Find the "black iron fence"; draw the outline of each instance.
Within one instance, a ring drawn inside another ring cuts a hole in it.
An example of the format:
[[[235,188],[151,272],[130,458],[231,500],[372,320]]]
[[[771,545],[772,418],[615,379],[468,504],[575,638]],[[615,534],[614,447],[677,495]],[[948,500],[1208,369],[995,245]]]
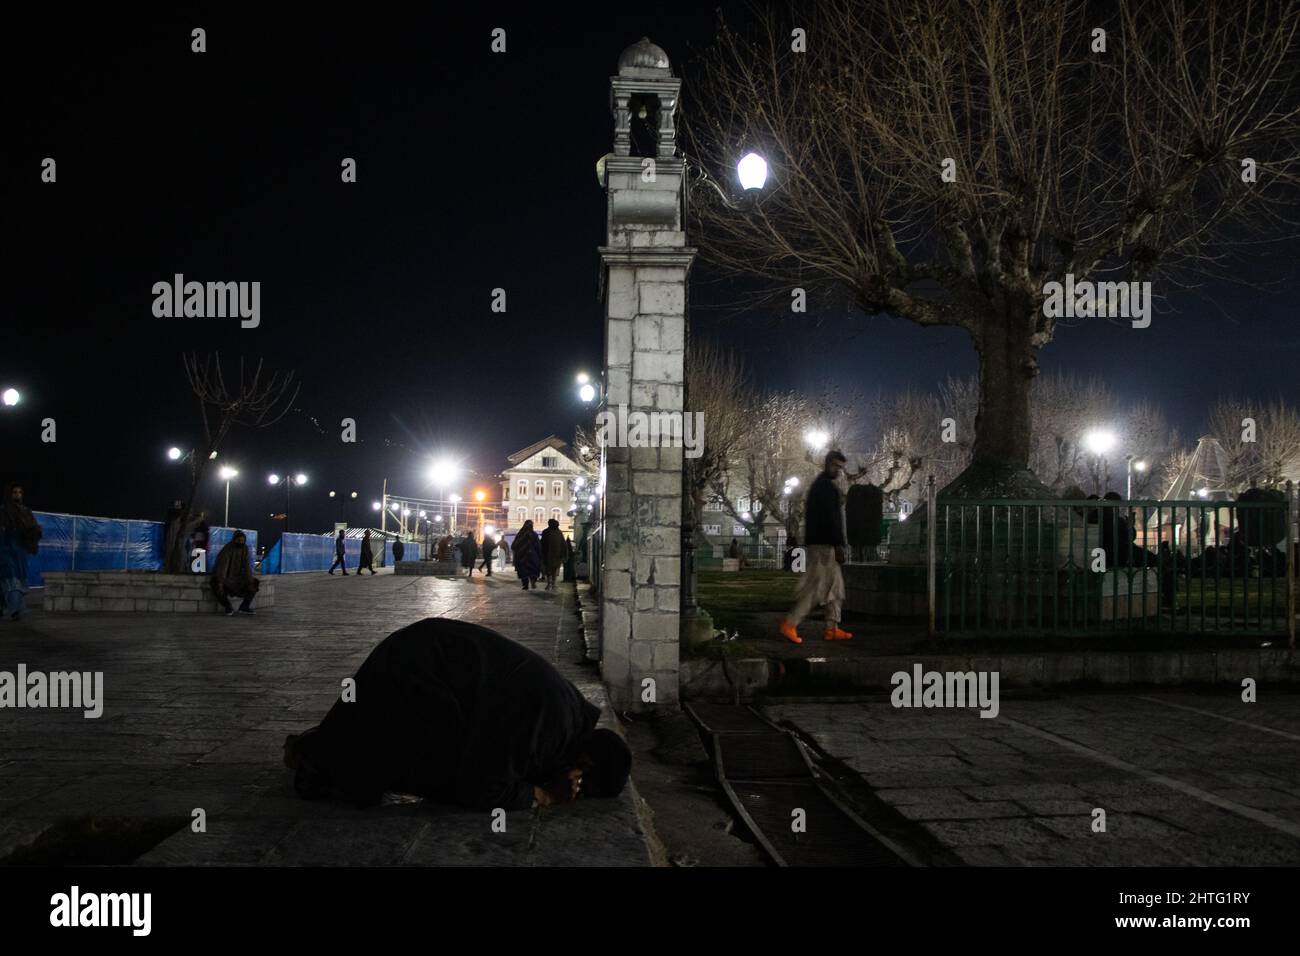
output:
[[[930,610],[934,629],[948,633],[1004,631],[1059,633],[1090,633],[1110,631],[1195,631],[1294,637],[1297,581],[1297,497],[1290,482],[1284,490],[1260,500],[939,500],[925,511],[937,519],[925,529],[930,571]]]

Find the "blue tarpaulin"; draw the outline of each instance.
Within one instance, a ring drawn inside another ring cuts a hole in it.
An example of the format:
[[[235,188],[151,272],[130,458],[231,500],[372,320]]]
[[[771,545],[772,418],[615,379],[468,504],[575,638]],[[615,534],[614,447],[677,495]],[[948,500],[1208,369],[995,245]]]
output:
[[[336,536],[287,533],[269,549],[263,560],[261,573],[296,573],[328,570],[334,562]],[[361,543],[359,538],[345,538],[346,567],[350,570],[356,570],[359,562]],[[372,538],[372,548],[375,552],[376,564],[392,565],[391,540],[385,539],[383,555],[378,552],[378,541]],[[420,547],[418,543],[406,543],[403,560],[418,560],[420,556]]]
[[[153,521],[102,518],[41,512],[33,512],[43,531],[37,555],[30,557],[28,564],[28,586],[43,586],[42,571],[105,570],[159,570],[162,565],[162,523]]]

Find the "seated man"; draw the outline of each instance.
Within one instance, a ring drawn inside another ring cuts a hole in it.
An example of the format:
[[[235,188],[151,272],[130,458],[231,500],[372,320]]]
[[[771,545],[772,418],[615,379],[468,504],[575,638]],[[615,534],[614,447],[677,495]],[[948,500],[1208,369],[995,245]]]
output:
[[[251,603],[259,588],[259,581],[254,577],[245,534],[241,531],[237,531],[219,553],[211,573],[210,584],[211,590],[227,616],[235,614],[229,597],[238,597],[242,599],[239,609],[240,613],[253,614]]]
[[[595,727],[600,712],[545,659],[494,631],[462,621],[430,618],[398,630],[378,644],[355,675],[355,699],[336,702],[319,726],[285,741],[285,763],[296,772],[295,788],[305,798],[341,795],[364,807],[378,802],[385,792],[407,793],[476,810],[518,809],[568,802],[582,795],[611,798],[621,792],[628,778],[632,756],[619,734]]]

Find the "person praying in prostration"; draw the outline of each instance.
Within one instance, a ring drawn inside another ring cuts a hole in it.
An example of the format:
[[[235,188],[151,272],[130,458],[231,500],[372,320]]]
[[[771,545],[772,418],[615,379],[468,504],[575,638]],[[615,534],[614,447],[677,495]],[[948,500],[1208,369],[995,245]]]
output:
[[[410,794],[475,810],[518,810],[571,802],[579,797],[616,797],[630,776],[631,752],[619,734],[596,726],[599,711],[543,657],[494,631],[463,621],[430,617],[396,631],[376,646],[355,676],[354,692],[335,703],[319,726],[285,739],[285,762],[295,773],[295,790],[305,798],[343,797],[362,807],[377,804],[385,793]]]

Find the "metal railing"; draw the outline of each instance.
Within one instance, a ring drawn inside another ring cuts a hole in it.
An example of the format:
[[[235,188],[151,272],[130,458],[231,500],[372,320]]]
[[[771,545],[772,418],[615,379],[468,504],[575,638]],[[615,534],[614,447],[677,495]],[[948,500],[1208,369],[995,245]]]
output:
[[[1019,633],[1193,632],[1295,636],[1297,576],[1297,500],[1295,487],[1288,481],[1282,501],[1033,500],[940,500],[925,511],[931,629],[949,633],[1013,631]]]

